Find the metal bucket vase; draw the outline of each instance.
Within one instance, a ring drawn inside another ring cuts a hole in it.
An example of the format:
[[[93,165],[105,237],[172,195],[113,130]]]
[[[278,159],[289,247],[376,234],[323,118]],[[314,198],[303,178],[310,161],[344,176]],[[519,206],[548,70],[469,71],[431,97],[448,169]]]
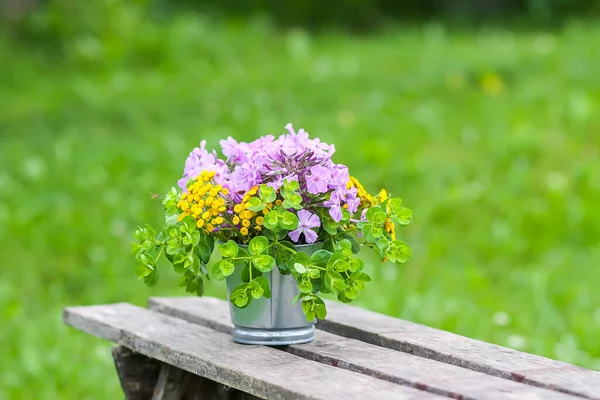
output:
[[[262,275],[268,280],[271,290],[271,298],[253,299],[249,306],[245,308],[238,308],[230,302],[230,313],[233,326],[233,340],[238,343],[278,346],[313,342],[315,332],[314,321],[307,321],[302,309],[300,300],[292,304],[293,299],[299,294],[298,284],[291,275],[282,275],[276,267],[271,271]],[[241,274],[242,268],[236,268],[235,272],[226,278],[228,297],[234,289],[242,283]],[[306,253],[310,255],[321,248],[321,243],[306,245],[300,245],[296,246],[297,251]]]

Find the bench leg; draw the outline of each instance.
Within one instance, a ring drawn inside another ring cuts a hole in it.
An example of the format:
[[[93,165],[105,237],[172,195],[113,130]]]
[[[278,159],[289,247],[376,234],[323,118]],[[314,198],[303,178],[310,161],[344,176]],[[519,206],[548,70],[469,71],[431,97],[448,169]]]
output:
[[[112,349],[113,358],[126,400],[253,400],[259,398],[196,375],[190,373],[169,365],[134,352],[122,346],[117,346]]]
[[[126,400],[151,400],[159,375],[162,363],[140,354],[121,346],[112,347],[112,355],[119,378]]]

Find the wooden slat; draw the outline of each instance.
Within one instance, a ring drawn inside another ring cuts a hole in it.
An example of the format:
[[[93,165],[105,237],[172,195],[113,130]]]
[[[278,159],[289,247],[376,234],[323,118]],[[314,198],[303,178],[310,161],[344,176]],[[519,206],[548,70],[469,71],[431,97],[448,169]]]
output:
[[[552,389],[592,399],[600,399],[600,372],[586,369],[566,363],[468,338],[463,336],[383,315],[357,307],[327,301],[328,317],[318,323],[318,328],[338,335],[357,339],[365,342],[442,362],[533,385]]]
[[[317,331],[315,343],[289,346],[282,349],[293,354],[317,361],[373,376],[389,381],[407,385],[451,397],[467,399],[580,399],[582,398],[512,381],[428,359],[369,344],[358,340],[346,338],[322,331]],[[232,327],[229,314],[229,307],[226,301],[208,297],[181,297],[179,298],[151,298],[149,304],[151,309],[224,332],[230,332]]]
[[[128,304],[119,304],[67,308],[64,312],[64,320],[67,324],[93,335],[118,343],[137,352],[195,374],[262,398],[277,399],[330,399],[334,398],[355,399],[375,398],[380,399],[440,399],[437,395],[423,392],[367,376],[311,361],[271,348],[260,346],[238,345],[232,342],[231,336],[172,317]]]

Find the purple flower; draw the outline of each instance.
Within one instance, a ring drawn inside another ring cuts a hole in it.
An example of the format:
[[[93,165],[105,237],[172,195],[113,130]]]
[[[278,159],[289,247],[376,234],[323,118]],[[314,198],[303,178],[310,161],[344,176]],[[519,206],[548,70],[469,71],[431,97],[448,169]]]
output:
[[[250,148],[247,143],[242,142],[238,143],[236,140],[231,137],[228,137],[227,140],[221,140],[220,142],[222,150],[222,153],[226,156],[228,161],[241,161],[246,159],[246,155],[250,152]]]
[[[331,174],[330,170],[326,168],[319,165],[316,165],[310,168],[310,175],[306,176],[307,187],[310,194],[315,194],[324,193],[328,191],[328,184],[331,178]]]
[[[317,228],[321,226],[319,217],[315,214],[313,214],[308,211],[303,209],[298,212],[299,225],[297,229],[288,233],[290,237],[295,243],[299,242],[300,233],[304,233],[304,236],[307,243],[313,243],[317,240],[318,236],[316,232],[311,228]]]

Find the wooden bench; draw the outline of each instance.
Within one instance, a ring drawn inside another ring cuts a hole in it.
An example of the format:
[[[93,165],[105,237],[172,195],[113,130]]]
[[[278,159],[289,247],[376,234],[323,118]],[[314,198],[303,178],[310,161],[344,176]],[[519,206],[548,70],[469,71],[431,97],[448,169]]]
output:
[[[151,298],[147,309],[124,303],[66,308],[64,314],[65,323],[88,333],[117,343],[113,355],[123,390],[128,400],[223,399],[441,399],[446,398],[469,399],[600,399],[600,373],[565,363],[513,350],[379,314],[352,306],[329,303],[327,319],[318,323],[316,339],[313,343],[276,348],[235,344],[229,333],[231,326],[228,305],[225,301],[213,298],[182,297],[178,298]]]

